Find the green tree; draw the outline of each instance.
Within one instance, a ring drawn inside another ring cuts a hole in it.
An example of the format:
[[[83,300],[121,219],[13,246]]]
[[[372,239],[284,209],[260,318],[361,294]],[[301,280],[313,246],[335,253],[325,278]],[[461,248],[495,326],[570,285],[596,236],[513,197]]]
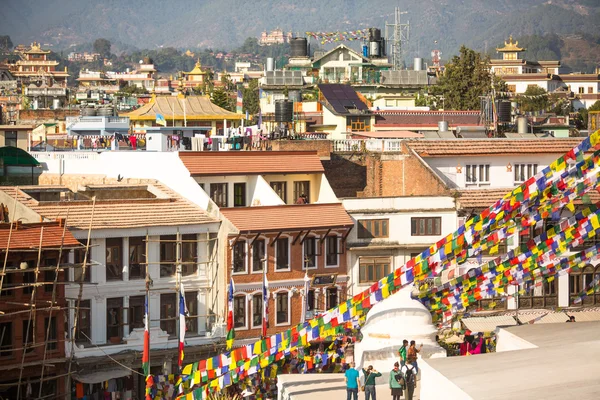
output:
[[[249,81],[248,87],[243,89],[243,94],[242,92],[243,100],[243,112],[248,111],[250,115],[258,114],[260,106],[259,100],[258,79],[253,79]]]
[[[549,104],[548,94],[546,90],[536,85],[530,85],[526,90],[523,95],[517,97],[520,104],[521,111],[529,112],[533,112],[544,111],[548,108]]]
[[[93,48],[95,52],[100,54],[101,57],[106,58],[110,58],[111,54],[111,43],[108,39],[100,38],[95,40],[93,44]]]
[[[13,47],[13,43],[9,35],[3,35],[1,36],[0,37],[0,50],[4,51],[8,51],[12,49]]]
[[[489,58],[483,56],[479,53],[462,45],[458,56],[454,56],[450,62],[446,67],[444,74],[438,81],[438,85],[434,87],[431,94],[438,97],[437,104],[442,105],[441,96],[444,99],[443,104],[446,109],[463,110],[475,110],[480,108],[480,96],[490,93],[492,88],[492,76],[489,71]],[[501,80],[495,77],[493,79],[496,90],[502,91],[506,91],[506,84]]]
[[[222,108],[233,112],[233,102],[231,98],[227,92],[222,88],[217,88],[212,92],[211,99],[212,103]]]

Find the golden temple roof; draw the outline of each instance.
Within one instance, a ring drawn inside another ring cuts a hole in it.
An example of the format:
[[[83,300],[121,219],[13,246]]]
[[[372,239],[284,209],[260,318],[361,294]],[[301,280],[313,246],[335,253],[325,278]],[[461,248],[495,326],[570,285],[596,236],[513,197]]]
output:
[[[204,75],[207,73],[201,69],[201,64],[199,59],[198,59],[193,70],[189,72],[184,72],[185,75]]]
[[[183,120],[185,111],[185,119],[189,120],[238,120],[243,118],[243,115],[234,113],[226,110],[218,106],[211,102],[208,96],[159,96],[153,95],[149,103],[146,104],[138,109],[123,115],[130,118],[131,121],[142,121],[144,120],[155,121],[157,113],[163,115],[165,119],[169,120],[173,118],[176,120]]]
[[[502,52],[521,52],[526,50],[527,49],[518,47],[518,41],[513,42],[513,38],[511,34],[508,42],[506,41],[504,42],[505,46],[502,48],[496,48],[497,51]]]
[[[33,42],[31,45],[30,49],[29,49],[23,52],[27,54],[48,54],[51,52],[48,50],[42,50],[41,48],[41,44],[40,44],[37,42]]]

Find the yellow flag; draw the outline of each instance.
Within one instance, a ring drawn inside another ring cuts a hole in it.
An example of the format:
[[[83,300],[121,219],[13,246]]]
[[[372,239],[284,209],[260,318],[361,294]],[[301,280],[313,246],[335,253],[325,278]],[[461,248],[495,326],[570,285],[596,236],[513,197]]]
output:
[[[570,210],[568,211],[573,212],[575,211],[575,207],[573,203],[571,202],[566,205],[566,207]]]
[[[190,375],[191,373],[192,368],[193,364],[188,364],[183,368],[182,373],[184,375]]]

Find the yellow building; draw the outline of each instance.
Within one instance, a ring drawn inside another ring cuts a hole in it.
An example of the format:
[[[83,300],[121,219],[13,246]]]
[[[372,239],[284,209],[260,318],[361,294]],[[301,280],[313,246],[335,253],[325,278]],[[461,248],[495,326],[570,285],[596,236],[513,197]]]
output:
[[[24,50],[21,54],[22,59],[13,64],[9,64],[9,69],[13,76],[27,84],[31,82],[42,83],[49,86],[53,85],[63,87],[67,87],[67,79],[69,75],[66,67],[62,70],[57,70],[58,62],[53,60],[49,60],[48,55],[52,52],[41,49],[40,43],[34,42],[30,48]]]
[[[207,71],[203,71],[199,58],[196,63],[194,68],[188,72],[182,72],[186,79],[182,82],[185,88],[192,88],[200,86],[204,83],[207,78],[208,80],[207,74],[208,75]]]

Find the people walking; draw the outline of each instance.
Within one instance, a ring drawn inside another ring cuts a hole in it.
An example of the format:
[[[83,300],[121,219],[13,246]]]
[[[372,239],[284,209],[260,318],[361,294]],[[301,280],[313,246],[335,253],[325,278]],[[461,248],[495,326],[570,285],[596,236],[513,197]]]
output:
[[[390,373],[389,382],[389,386],[391,390],[392,400],[399,400],[403,393],[403,388],[402,384],[404,381],[402,373],[399,367],[399,363],[395,361],[394,365],[394,369]]]
[[[376,389],[375,384],[376,386],[375,379],[383,374],[377,372],[371,364],[367,369],[363,369],[363,373],[365,377],[364,384],[365,400],[370,400],[372,397],[372,400],[376,400]]]
[[[347,390],[347,400],[358,400],[359,377],[359,373],[354,367],[354,363],[350,363],[348,368],[345,373],[345,379]]]
[[[417,364],[418,353],[422,350],[423,346],[422,344],[421,344],[419,349],[416,348],[416,343],[413,339],[410,343],[410,347],[408,348],[407,355],[407,363],[413,365],[415,369],[415,373],[418,374],[418,362]]]
[[[410,363],[406,363],[400,370],[402,374],[404,381],[404,387],[406,394],[405,400],[412,400],[416,384],[416,376],[417,372],[415,367]]]
[[[402,347],[400,348],[398,352],[400,357],[400,365],[402,366],[406,363],[407,355],[407,348],[409,344],[408,340],[405,339],[404,338]]]

